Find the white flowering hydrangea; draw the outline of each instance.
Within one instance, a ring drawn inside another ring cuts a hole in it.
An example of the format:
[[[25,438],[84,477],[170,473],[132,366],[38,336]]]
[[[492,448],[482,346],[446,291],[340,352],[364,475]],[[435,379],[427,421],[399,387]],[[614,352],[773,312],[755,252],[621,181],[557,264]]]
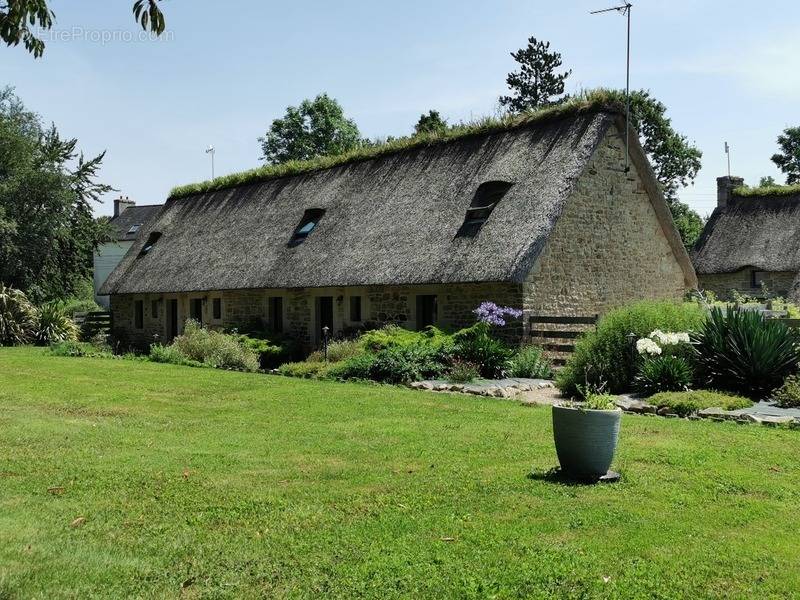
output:
[[[660,346],[653,340],[649,338],[640,338],[636,343],[636,347],[639,354],[642,355],[647,354],[652,356],[656,356],[662,354],[662,350]]]
[[[655,330],[650,334],[649,338],[662,346],[673,345],[684,343],[690,343],[689,334],[684,332],[675,333],[671,332],[664,332],[660,330]]]
[[[664,332],[660,330],[654,330],[648,337],[639,339],[636,344],[637,352],[641,355],[645,355],[656,356],[661,355],[664,347],[686,343],[691,344],[689,334],[684,332]]]

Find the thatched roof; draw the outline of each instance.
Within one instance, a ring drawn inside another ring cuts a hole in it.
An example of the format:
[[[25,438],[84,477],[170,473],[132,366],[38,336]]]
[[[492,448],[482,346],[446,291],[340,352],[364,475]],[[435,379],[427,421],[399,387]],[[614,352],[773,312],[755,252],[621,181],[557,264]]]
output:
[[[745,196],[735,195],[726,207],[714,210],[692,254],[693,261],[697,272],[703,274],[733,272],[749,267],[764,271],[800,271],[800,191],[792,195]]]
[[[102,293],[122,294],[257,288],[290,288],[365,285],[522,281],[540,253],[577,180],[605,134],[619,116],[611,111],[583,110],[505,130],[460,137],[443,143],[416,147],[311,172],[169,199],[161,213],[149,225],[105,284]],[[457,236],[478,186],[487,181],[514,182],[475,238]],[[323,209],[325,214],[305,241],[294,246],[288,243],[307,209]],[[162,234],[148,253],[140,253],[153,231]]]
[[[479,118],[469,122],[457,124],[442,131],[424,132],[408,137],[402,137],[375,143],[363,144],[342,154],[316,157],[308,160],[292,160],[279,164],[269,164],[250,170],[223,175],[207,181],[179,186],[172,189],[169,195],[169,200],[207,192],[233,188],[283,177],[307,173],[367,160],[414,149],[450,143],[460,138],[481,136],[539,124],[588,111],[606,110],[623,113],[625,101],[624,92],[600,88],[575,94],[563,102],[534,108],[521,113]]]
[[[141,205],[139,206],[131,206],[122,211],[119,215],[110,219],[108,224],[112,227],[114,234],[115,241],[132,241],[136,239],[144,228],[148,221],[156,215],[164,205]]]

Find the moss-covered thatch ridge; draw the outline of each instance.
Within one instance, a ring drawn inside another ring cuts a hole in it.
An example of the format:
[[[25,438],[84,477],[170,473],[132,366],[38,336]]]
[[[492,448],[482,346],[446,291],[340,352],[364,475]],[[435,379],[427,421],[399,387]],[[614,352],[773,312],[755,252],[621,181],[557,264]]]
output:
[[[792,185],[776,185],[757,187],[753,187],[745,186],[737,188],[733,191],[733,195],[739,197],[759,197],[782,196],[800,195],[800,184]]]
[[[621,113],[624,109],[624,96],[616,90],[596,89],[579,94],[562,103],[541,108],[521,114],[482,118],[473,122],[460,124],[441,133],[429,133],[396,139],[382,144],[365,145],[347,153],[333,156],[323,156],[305,161],[291,161],[278,165],[266,165],[258,168],[219,177],[207,181],[175,187],[170,192],[169,199],[175,199],[208,192],[233,188],[238,186],[259,183],[272,179],[326,169],[350,163],[366,160],[415,148],[446,143],[457,139],[513,129],[584,112],[603,110]]]

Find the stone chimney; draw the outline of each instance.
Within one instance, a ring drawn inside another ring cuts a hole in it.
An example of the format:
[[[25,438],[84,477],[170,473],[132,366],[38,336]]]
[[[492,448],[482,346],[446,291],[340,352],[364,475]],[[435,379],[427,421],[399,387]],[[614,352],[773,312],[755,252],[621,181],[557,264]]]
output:
[[[128,208],[134,206],[135,206],[135,202],[127,197],[120,196],[120,198],[114,200],[114,217],[118,216]]]
[[[744,185],[744,179],[740,177],[732,176],[717,177],[717,204],[718,208],[725,208],[730,202],[732,198],[732,194],[733,190]]]

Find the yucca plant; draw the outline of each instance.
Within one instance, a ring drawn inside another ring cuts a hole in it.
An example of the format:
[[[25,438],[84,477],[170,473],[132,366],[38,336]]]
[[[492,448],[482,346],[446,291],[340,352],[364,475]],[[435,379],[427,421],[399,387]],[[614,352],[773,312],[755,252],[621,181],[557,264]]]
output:
[[[663,355],[644,360],[634,381],[637,391],[645,395],[650,395],[662,392],[687,390],[692,383],[693,375],[692,367],[684,357],[670,355]]]
[[[724,311],[714,306],[709,317],[698,333],[692,335],[696,358],[696,372],[698,381],[702,386],[733,391],[757,398],[764,397],[781,384],[788,375],[797,371],[800,360],[800,335],[780,321],[767,319],[760,312],[730,308]]]
[[[36,310],[22,291],[14,288],[8,287],[0,282],[0,346],[18,345],[32,342],[36,326]]]
[[[37,322],[35,337],[36,343],[40,345],[47,345],[60,342],[77,341],[79,334],[79,329],[61,303],[51,302],[41,306],[36,312]]]

